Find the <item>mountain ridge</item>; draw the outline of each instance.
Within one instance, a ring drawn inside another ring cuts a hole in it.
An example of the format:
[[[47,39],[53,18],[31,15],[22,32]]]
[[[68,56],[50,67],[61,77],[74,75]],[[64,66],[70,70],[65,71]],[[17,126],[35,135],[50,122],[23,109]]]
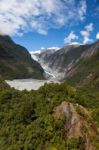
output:
[[[73,79],[73,75],[76,73],[78,66],[79,68],[79,63],[82,61],[90,59],[96,55],[97,55],[99,46],[99,41],[96,42],[92,44],[86,45],[79,45],[77,44],[64,46],[64,47],[58,50],[53,52],[49,52],[49,54],[47,51],[36,55],[37,61],[42,65],[40,66],[44,66],[46,69],[47,70],[54,75],[57,80],[71,80],[70,78],[72,77]],[[81,69],[80,67],[79,70]]]
[[[38,62],[34,61],[31,57],[31,56],[27,50],[27,49],[22,46],[19,45],[15,43],[14,42],[9,36],[0,36],[0,75],[3,76],[4,79],[12,79],[29,78],[33,78],[42,79],[44,78],[43,74],[43,70]]]

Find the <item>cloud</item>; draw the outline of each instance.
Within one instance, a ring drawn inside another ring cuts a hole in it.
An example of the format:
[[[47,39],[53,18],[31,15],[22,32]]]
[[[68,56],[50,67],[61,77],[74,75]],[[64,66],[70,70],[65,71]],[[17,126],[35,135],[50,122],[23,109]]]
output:
[[[74,40],[78,39],[78,37],[75,33],[74,35],[74,31],[70,31],[72,32],[64,39],[64,43],[67,44],[71,43],[73,39]]]
[[[99,39],[99,31],[96,35],[96,39]]]
[[[78,13],[81,21],[82,20],[83,21],[85,16],[83,15],[86,14],[87,7],[86,2],[87,1],[80,1],[80,5],[79,3],[80,7],[80,10],[79,8]]]
[[[71,23],[77,21],[83,21],[86,15],[87,6],[85,0],[81,0],[80,2],[76,3],[76,0],[68,0],[70,1],[64,0],[45,0],[47,1],[41,0],[11,0],[13,1],[5,0],[0,0],[0,34],[5,35],[19,35],[19,36],[27,32],[38,32],[38,33],[46,35],[48,30],[51,28],[58,28],[65,25],[66,24]]]
[[[85,26],[86,31],[90,32],[93,31],[93,23],[89,23],[91,24]]]
[[[85,29],[86,30],[80,31],[80,32],[83,37],[84,41],[83,39],[83,44],[87,44],[92,42],[94,40],[90,39],[90,34],[93,30],[93,23],[88,24],[90,25],[85,26],[84,30]]]

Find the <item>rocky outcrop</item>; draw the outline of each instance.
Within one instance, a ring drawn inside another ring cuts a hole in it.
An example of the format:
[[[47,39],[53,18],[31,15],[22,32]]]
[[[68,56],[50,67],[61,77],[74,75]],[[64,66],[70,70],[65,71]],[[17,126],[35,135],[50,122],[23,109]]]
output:
[[[63,131],[63,135],[66,140],[69,139],[74,138],[72,137],[77,138],[79,139],[80,137],[82,144],[83,142],[82,146],[83,145],[85,150],[94,150],[94,146],[92,145],[92,141],[94,137],[98,136],[99,139],[99,135],[95,124],[92,118],[91,119],[91,115],[89,111],[85,108],[77,104],[74,104],[70,103],[63,101],[65,102],[62,102],[60,106],[56,107],[54,110],[54,118],[57,119],[62,119],[60,120],[64,121],[64,127],[62,133]]]

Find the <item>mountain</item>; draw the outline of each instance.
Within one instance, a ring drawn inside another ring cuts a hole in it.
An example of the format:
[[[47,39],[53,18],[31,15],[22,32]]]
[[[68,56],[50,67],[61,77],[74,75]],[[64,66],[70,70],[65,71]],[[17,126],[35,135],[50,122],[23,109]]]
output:
[[[90,77],[94,75],[94,76],[98,76],[99,75],[98,71],[99,65],[99,41],[96,41],[98,42],[89,45],[73,44],[68,45],[56,51],[48,52],[43,52],[39,54],[36,56],[38,60],[39,63],[46,68],[47,71],[54,75],[55,78],[59,80],[67,80],[73,85],[75,85],[81,82],[90,76]]]
[[[81,55],[86,48],[85,46],[76,44],[70,44],[72,45],[68,45],[56,51],[51,50],[43,52],[37,55],[36,56],[38,60],[38,62],[42,65],[40,66],[44,66],[44,69],[45,67],[47,71],[54,75],[54,78],[57,78],[59,80],[64,78],[65,76],[66,78],[66,74],[68,71],[74,64],[75,63],[78,61]]]
[[[32,52],[32,57],[40,63],[46,72],[54,74],[55,76],[50,76],[50,78],[66,80],[67,82],[58,83],[54,83],[46,84],[36,91],[32,90],[31,92],[25,91],[19,91],[14,89],[10,87],[0,78],[0,119],[1,117],[0,126],[0,146],[1,150],[8,149],[15,149],[46,150],[64,150],[68,149],[73,150],[99,150],[99,40],[95,43],[90,45],[82,45],[74,44],[66,46],[64,48],[57,50],[46,50],[42,52]],[[11,60],[13,52],[8,54],[6,50],[5,53],[0,53],[2,56],[2,58],[8,56]],[[78,88],[71,87],[66,83],[76,86]],[[58,76],[63,74],[65,76]],[[56,70],[57,74],[55,74]]]
[[[97,41],[97,42],[89,46],[91,47],[87,48],[86,47],[86,51],[82,53],[82,54],[79,61],[73,66],[74,67],[70,69],[67,74],[67,80],[69,80],[69,81],[72,85],[83,86],[88,86],[89,84],[89,87],[94,86],[94,87],[98,87],[99,89],[99,41]]]
[[[30,52],[33,59],[37,61],[39,61],[42,57],[42,59],[47,57],[51,55],[55,52],[61,48],[55,47],[50,47],[52,48],[43,49],[35,51]]]
[[[23,47],[19,45],[15,44],[9,36],[0,36],[0,76],[3,76],[3,78],[8,79],[14,79],[18,78],[16,79],[27,78],[34,78],[41,79],[45,78],[43,76],[43,72],[44,72],[42,68],[38,62],[34,61],[31,57],[31,56],[27,50]]]
[[[30,52],[32,58],[36,61],[38,61],[38,57],[41,52],[41,50],[37,50],[39,51],[34,51]]]
[[[49,67],[48,67],[46,59],[52,55],[60,49],[57,47],[51,47],[53,48],[42,49],[44,50],[39,50],[32,52],[31,53],[32,58],[41,64],[41,65],[45,72],[45,76],[47,79],[50,78],[54,78],[55,80],[55,76],[52,71],[52,69],[51,71]]]

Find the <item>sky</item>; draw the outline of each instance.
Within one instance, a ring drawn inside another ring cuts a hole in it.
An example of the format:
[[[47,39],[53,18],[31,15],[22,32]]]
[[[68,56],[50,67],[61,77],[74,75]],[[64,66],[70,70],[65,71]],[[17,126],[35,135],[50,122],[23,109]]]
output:
[[[11,36],[14,41],[19,44],[25,47],[30,51],[33,51],[45,48],[58,47],[62,47],[69,44],[74,42],[75,43],[87,44],[92,43],[99,39],[99,0],[10,0],[12,1],[6,0],[0,0],[0,35],[7,35]]]

